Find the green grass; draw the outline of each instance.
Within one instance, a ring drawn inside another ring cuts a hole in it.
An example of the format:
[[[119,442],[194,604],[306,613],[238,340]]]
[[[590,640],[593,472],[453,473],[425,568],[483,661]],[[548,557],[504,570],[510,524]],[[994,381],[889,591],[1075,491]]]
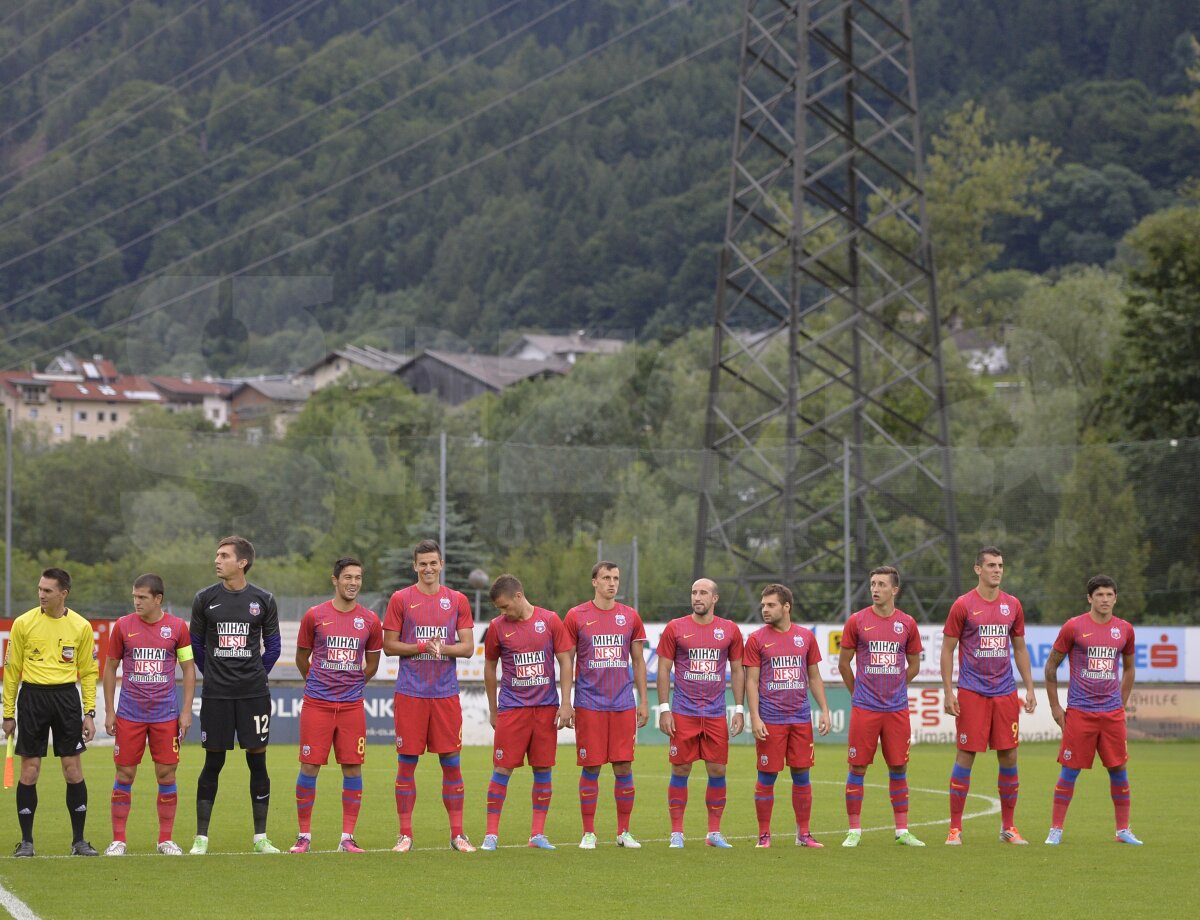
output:
[[[372,852],[359,856],[329,852],[271,857],[251,855],[247,772],[240,754],[232,754],[222,775],[208,857],[172,860],[152,854],[156,831],[152,770],[146,764],[136,784],[128,837],[131,855],[123,859],[0,859],[0,882],[44,918],[180,916],[269,918],[307,916],[562,916],[573,917],[684,916],[825,916],[872,915],[937,917],[994,914],[1009,918],[1080,914],[1097,909],[1124,917],[1193,917],[1200,795],[1195,779],[1200,750],[1195,744],[1130,744],[1134,828],[1146,843],[1141,849],[1114,844],[1106,773],[1099,767],[1080,776],[1062,847],[1043,846],[1057,766],[1053,744],[1028,744],[1022,747],[1018,825],[1033,845],[1017,849],[998,843],[994,756],[977,759],[962,849],[944,848],[951,748],[915,746],[910,767],[912,828],[929,846],[924,849],[897,848],[891,839],[885,770],[878,762],[869,772],[863,824],[868,830],[858,851],[840,848],[845,822],[842,789],[845,772],[840,748],[819,747],[814,779],[813,831],[828,847],[820,852],[793,848],[787,774],[780,778],[775,813],[776,847],[755,851],[753,750],[733,749],[724,827],[736,849],[720,852],[704,846],[704,781],[699,773],[692,779],[685,851],[667,851],[666,749],[642,748],[635,766],[638,794],[632,829],[646,847],[638,852],[615,849],[611,773],[602,777],[596,852],[581,851],[573,749],[561,748],[547,835],[561,847],[554,853],[528,850],[530,771],[519,769],[510,783],[498,854],[462,855],[449,851],[436,757],[421,758],[413,853],[402,856],[388,852],[395,839],[394,756],[382,745],[369,749],[358,841]],[[50,760],[40,785],[36,840],[42,858],[66,854],[70,839],[58,765]],[[269,754],[274,787],[269,836],[285,850],[295,838],[295,750],[279,747]],[[109,840],[108,796],[113,772],[108,748],[84,756],[92,799],[87,834],[101,851]],[[340,783],[336,766],[321,773],[314,823],[314,846],[331,850],[340,832]],[[477,844],[482,841],[489,749],[464,750],[468,832]],[[188,744],[180,770],[181,800],[175,838],[187,849],[194,830],[194,786],[202,756],[197,746]],[[20,837],[11,798],[1,819],[13,844]]]

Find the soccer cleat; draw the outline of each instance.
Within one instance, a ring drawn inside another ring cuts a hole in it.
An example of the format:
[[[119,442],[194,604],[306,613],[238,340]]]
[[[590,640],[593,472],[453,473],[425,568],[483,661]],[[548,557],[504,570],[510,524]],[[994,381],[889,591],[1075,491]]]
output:
[[[685,842],[684,834],[681,832],[672,832],[670,836],[669,848],[676,848],[680,849],[684,848]]]
[[[194,839],[193,843],[189,851],[189,855],[206,855],[208,848],[208,836],[196,835]]]
[[[359,853],[365,852],[365,850],[359,846],[353,837],[345,837],[341,839],[337,848],[338,852]]]
[[[16,846],[12,854],[13,857],[35,857],[35,852],[33,842],[28,840],[22,839]]]
[[[1135,836],[1129,828],[1125,828],[1116,832],[1115,837],[1115,841],[1121,843],[1139,846],[1143,845],[1143,842]]]
[[[619,847],[631,849],[637,849],[641,848],[641,844],[636,840],[628,830],[617,835],[616,844]]]
[[[1063,830],[1061,827],[1050,827],[1045,843],[1047,845],[1052,845],[1056,846],[1060,844],[1062,840]]]
[[[949,846],[962,846],[962,833],[961,828],[950,828],[946,839],[945,844]]]
[[[89,842],[83,839],[72,842],[71,855],[80,856],[99,856],[99,854]]]
[[[817,841],[811,834],[807,833],[802,834],[798,833],[795,839],[795,843],[797,847],[813,848],[817,849],[824,848],[824,845]]]
[[[900,845],[916,847],[923,847],[926,845],[913,835],[910,830],[907,829],[896,834],[895,842]]]
[[[278,850],[266,836],[254,841],[252,851],[257,854],[277,854],[282,851]]]
[[[579,845],[579,849],[593,850],[596,848],[597,840],[595,833],[588,832],[584,834]]]
[[[401,853],[406,853],[411,850],[413,841],[411,837],[401,833],[397,838],[396,843],[392,849],[392,852]]]
[[[450,844],[451,849],[459,852],[468,853],[472,853],[476,851],[475,847],[465,835],[456,835],[451,839]]]
[[[1002,830],[998,839],[1002,842],[1014,845],[1028,845],[1028,841],[1023,838],[1014,826]]]
[[[756,843],[756,848],[771,848],[771,833],[764,833],[759,835],[757,845]]]
[[[104,856],[122,856],[126,855],[126,841],[113,841],[108,846],[104,852]]]
[[[556,848],[547,838],[544,834],[537,834],[530,837],[528,843],[528,847],[546,850],[554,850]]]
[[[299,835],[295,843],[288,852],[297,854],[310,852],[311,846],[311,837],[304,835]]]
[[[842,844],[843,847],[857,847],[860,843],[862,834],[860,830],[849,830]]]
[[[175,842],[171,840],[167,840],[158,844],[156,849],[158,854],[172,856],[182,856],[183,852],[180,846]]]
[[[497,850],[498,846],[498,836],[494,834],[486,834],[479,849],[483,851],[493,852]]]
[[[716,831],[707,833],[705,840],[705,845],[708,846],[723,849],[728,849],[733,847],[724,837],[721,832]]]

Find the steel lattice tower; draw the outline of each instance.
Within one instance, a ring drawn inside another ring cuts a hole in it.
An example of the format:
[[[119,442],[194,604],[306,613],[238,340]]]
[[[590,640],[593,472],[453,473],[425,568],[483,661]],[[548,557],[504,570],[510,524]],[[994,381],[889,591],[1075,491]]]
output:
[[[728,214],[720,265],[694,572],[723,580],[727,608],[754,617],[761,585],[776,580],[794,589],[798,617],[821,620],[869,603],[865,575],[874,565],[895,564],[903,576],[902,607],[919,619],[942,616],[959,589],[959,565],[938,312],[925,200],[909,0],[746,1],[745,6]]]

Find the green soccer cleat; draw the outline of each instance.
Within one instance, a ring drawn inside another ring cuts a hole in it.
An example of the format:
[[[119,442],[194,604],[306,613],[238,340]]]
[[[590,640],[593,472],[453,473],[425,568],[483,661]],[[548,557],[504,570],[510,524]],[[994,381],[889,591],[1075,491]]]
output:
[[[896,834],[895,841],[897,844],[914,847],[923,847],[926,845],[913,835],[910,830],[907,829]]]
[[[637,849],[641,848],[641,844],[633,836],[627,829],[616,837],[616,846],[629,849]]]
[[[264,836],[254,841],[253,846],[253,852],[257,854],[277,854],[282,851],[275,847],[267,837]]]
[[[841,846],[850,848],[859,846],[862,835],[861,830],[849,830]]]
[[[207,854],[208,848],[208,836],[196,835],[194,838],[193,843],[189,851],[189,855],[203,855]]]
[[[596,849],[597,839],[595,833],[588,832],[584,834],[579,845],[580,849],[592,850]]]

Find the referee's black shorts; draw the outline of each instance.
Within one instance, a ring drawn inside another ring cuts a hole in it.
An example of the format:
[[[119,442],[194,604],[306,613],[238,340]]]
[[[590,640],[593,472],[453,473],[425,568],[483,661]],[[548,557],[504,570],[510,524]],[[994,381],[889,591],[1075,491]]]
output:
[[[52,685],[21,683],[16,702],[17,736],[14,749],[16,754],[27,757],[46,757],[49,735],[52,730],[54,755],[61,757],[79,755],[86,749],[82,735],[82,708],[80,695],[75,683]]]

